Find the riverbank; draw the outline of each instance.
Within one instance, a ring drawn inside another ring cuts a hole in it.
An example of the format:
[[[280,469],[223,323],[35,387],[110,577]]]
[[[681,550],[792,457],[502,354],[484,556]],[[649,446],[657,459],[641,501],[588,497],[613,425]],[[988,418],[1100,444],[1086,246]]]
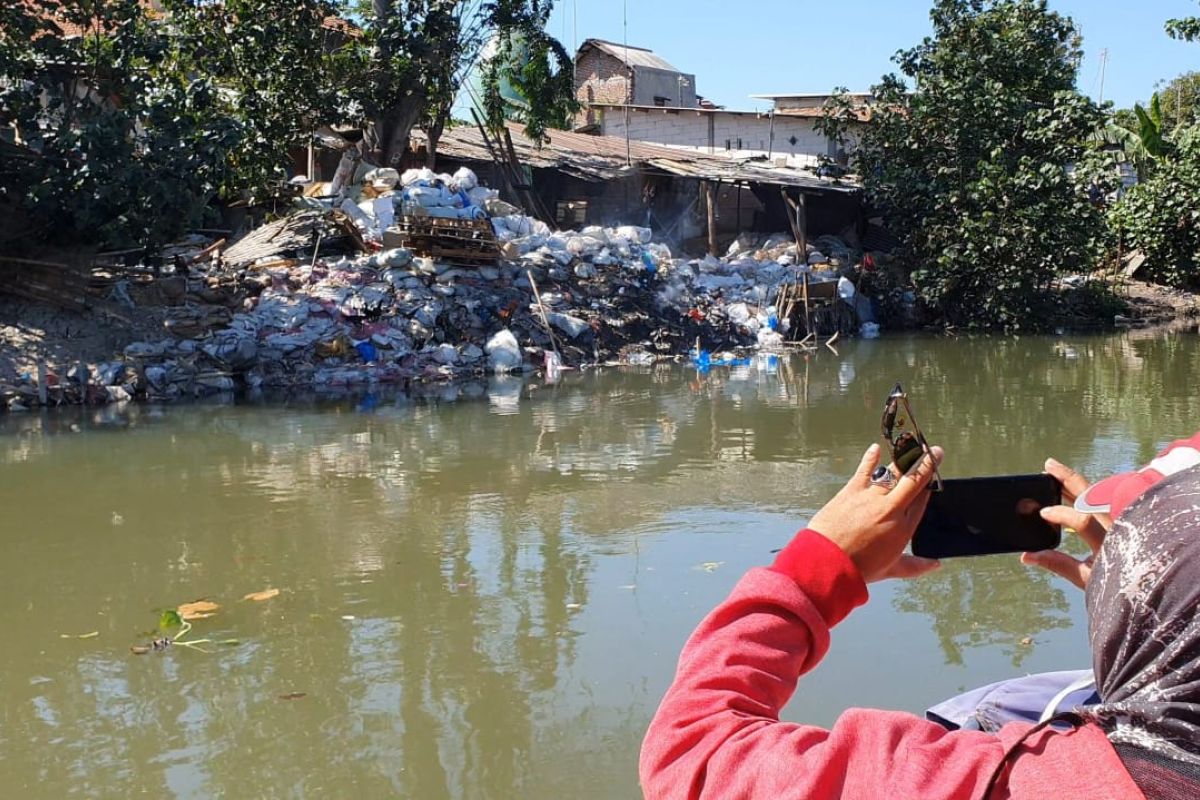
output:
[[[838,288],[840,262],[820,254],[797,260],[794,245],[767,236],[734,248],[726,258],[676,259],[664,245],[651,242],[649,230],[631,227],[556,233],[520,217],[521,231],[504,241],[506,256],[491,264],[462,266],[395,247],[361,255],[323,246],[320,232],[285,252],[272,252],[238,264],[216,253],[209,260],[181,259],[182,269],[164,278],[123,282],[121,315],[66,312],[30,302],[6,301],[0,307],[0,397],[10,410],[83,401],[91,404],[132,399],[169,400],[248,389],[320,390],[331,387],[454,382],[487,374],[615,364],[648,364],[700,350],[716,353],[752,348],[780,352],[800,336],[792,320],[819,330],[822,319],[836,330],[857,328],[851,308],[832,291],[808,313],[802,312],[800,283]]]
[[[719,296],[732,288],[753,289],[746,277],[766,280],[763,299],[787,279],[785,275],[743,275],[728,262],[685,261],[678,270],[652,274],[609,265],[568,272],[553,265],[522,267],[508,264],[473,273],[414,259],[394,280],[405,301],[406,323],[430,322],[435,330],[406,331],[366,319],[349,321],[347,331],[362,336],[351,360],[322,348],[322,341],[350,350],[355,340],[339,342],[338,331],[323,337],[296,317],[271,329],[253,331],[276,344],[294,345],[289,352],[256,352],[237,355],[240,337],[224,325],[197,338],[163,338],[179,311],[157,286],[132,287],[132,303],[119,321],[99,313],[66,311],[46,304],[0,296],[0,408],[33,408],[41,402],[37,381],[39,362],[47,369],[47,403],[80,403],[81,365],[87,365],[88,404],[135,399],[176,399],[248,388],[303,389],[376,384],[439,384],[475,379],[495,369],[535,371],[546,368],[545,353],[560,349],[560,359],[570,365],[641,364],[689,355],[697,340],[709,351],[758,347],[763,342],[784,350],[783,337],[770,338],[769,302],[728,304]],[[1200,319],[1200,295],[1132,281],[1113,292],[1125,308],[1111,319],[1090,319],[1084,328],[1190,326]],[[308,314],[313,296],[295,291],[313,278],[311,269],[289,290],[290,276],[250,276],[261,288],[246,315],[281,312]],[[456,308],[475,310],[485,304],[498,312],[517,347],[493,359],[485,330],[501,321],[459,318],[457,326],[440,320],[457,294]],[[342,280],[348,290],[380,291],[378,268],[353,271],[353,261],[342,263],[358,280]],[[215,343],[234,355],[202,363]],[[717,288],[717,296],[696,297],[696,282]],[[542,285],[540,309],[529,278]],[[333,358],[322,372],[321,353]],[[336,309],[327,321],[337,320],[347,321]],[[423,344],[415,343],[413,333],[425,335]]]

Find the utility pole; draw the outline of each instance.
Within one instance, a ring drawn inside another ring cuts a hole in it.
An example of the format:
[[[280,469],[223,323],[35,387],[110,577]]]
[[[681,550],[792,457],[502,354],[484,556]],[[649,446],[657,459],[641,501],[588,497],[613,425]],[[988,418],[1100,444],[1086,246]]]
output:
[[[628,15],[627,11],[628,1],[624,0],[623,5],[623,28],[625,64],[628,71],[628,80],[625,110],[625,130],[627,166],[632,166],[630,138],[631,112],[630,107],[634,99],[633,93],[634,87],[634,69],[629,63],[628,34]]]
[[[1106,69],[1109,58],[1109,50],[1105,48],[1100,51],[1100,76],[1099,103],[1103,104],[1104,98],[1104,94],[1106,74]]]

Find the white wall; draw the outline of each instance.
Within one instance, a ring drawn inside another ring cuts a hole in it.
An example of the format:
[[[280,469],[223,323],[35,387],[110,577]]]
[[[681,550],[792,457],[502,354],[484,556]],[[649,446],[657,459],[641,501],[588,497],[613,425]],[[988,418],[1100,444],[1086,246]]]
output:
[[[776,156],[818,157],[831,154],[827,137],[815,132],[812,119],[776,116],[774,124],[774,145],[771,144],[771,121],[769,117],[746,114],[681,110],[635,109],[629,110],[629,137],[634,140],[707,149],[710,145],[710,117],[713,149],[718,152],[737,151],[766,154],[769,150]],[[601,131],[604,135],[626,137],[626,114],[624,108],[603,108]],[[796,138],[795,144],[788,140]]]

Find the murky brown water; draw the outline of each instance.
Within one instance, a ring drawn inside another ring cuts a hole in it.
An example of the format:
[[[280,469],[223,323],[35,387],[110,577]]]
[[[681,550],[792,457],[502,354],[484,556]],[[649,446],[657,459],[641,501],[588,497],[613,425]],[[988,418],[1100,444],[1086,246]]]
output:
[[[1096,474],[1144,461],[1165,441],[1194,430],[1200,420],[1200,347],[1196,335],[1127,335],[1084,339],[895,339],[849,343],[840,352],[701,375],[683,368],[573,375],[552,388],[507,381],[420,401],[379,398],[104,411],[0,419],[0,631],[0,781],[4,797],[629,798],[638,796],[635,766],[640,737],[671,675],[678,649],[695,624],[747,567],[764,563],[842,482],[876,432],[880,403],[896,378],[906,381],[924,426],[947,450],[946,476],[1036,470],[1048,454]],[[786,710],[789,718],[828,724],[849,704],[918,710],[961,689],[1021,673],[1088,665],[1081,596],[1007,557],[949,565],[924,582],[876,586],[870,603],[836,631],[833,651]],[[160,609],[202,597],[222,605],[215,618],[197,621],[191,638],[238,639],[210,654],[180,647],[139,657],[129,650],[152,637]],[[282,593],[260,603],[239,598],[269,587]]]

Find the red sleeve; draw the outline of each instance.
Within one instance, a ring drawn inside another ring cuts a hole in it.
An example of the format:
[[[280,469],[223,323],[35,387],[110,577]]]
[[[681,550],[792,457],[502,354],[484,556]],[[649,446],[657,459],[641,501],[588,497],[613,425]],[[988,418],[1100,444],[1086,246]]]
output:
[[[979,732],[948,732],[942,727],[909,714],[856,709],[846,712],[831,730],[779,721],[779,712],[793,695],[800,675],[814,668],[828,650],[830,628],[867,599],[866,585],[851,561],[835,544],[811,530],[800,532],[770,569],[752,569],[691,636],[682,653],[677,674],[649,728],[641,750],[640,774],[645,797],[657,798],[965,798],[979,795],[1004,750],[997,737]]]

